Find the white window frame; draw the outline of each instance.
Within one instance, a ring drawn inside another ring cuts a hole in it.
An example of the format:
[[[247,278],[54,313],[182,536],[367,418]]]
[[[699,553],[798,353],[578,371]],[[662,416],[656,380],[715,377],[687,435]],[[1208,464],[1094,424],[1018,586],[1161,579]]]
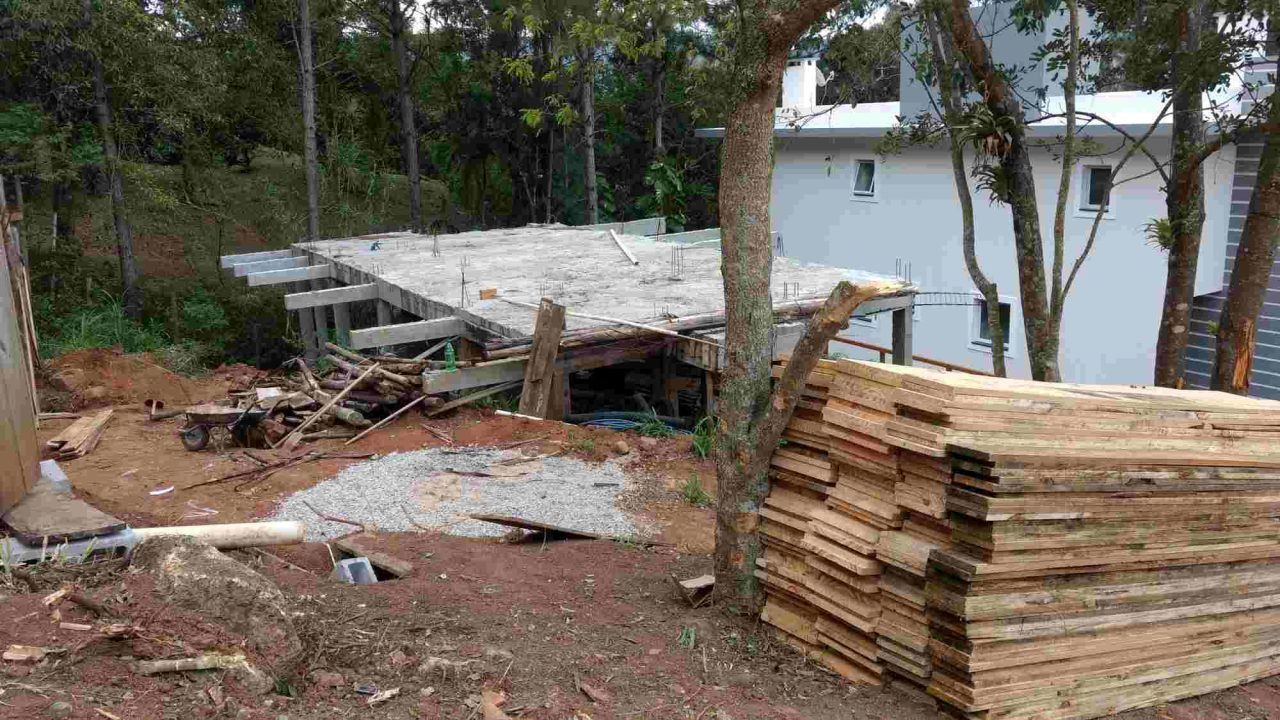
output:
[[[882,165],[876,157],[854,157],[852,164],[852,171],[850,179],[850,196],[854,201],[863,202],[878,202],[882,178]],[[855,188],[860,168],[863,163],[871,163],[873,170],[873,187],[870,193],[858,192]]]
[[[969,314],[969,337],[968,348],[972,351],[991,354],[993,350],[991,341],[982,339],[980,332],[981,316],[980,305],[985,302],[985,298],[979,293],[975,292],[973,296],[974,302],[970,305]],[[1008,338],[1005,349],[1004,357],[1016,357],[1016,350],[1019,346],[1019,330],[1021,323],[1019,305],[1014,297],[1001,294],[998,299],[1001,304],[1007,304],[1010,309],[1007,332]]]
[[[1082,163],[1079,168],[1078,173],[1077,193],[1073,203],[1075,214],[1079,217],[1091,219],[1096,216],[1098,208],[1094,206],[1090,207],[1086,205],[1090,189],[1089,185],[1092,169],[1110,169],[1113,186],[1108,200],[1108,204],[1102,215],[1105,220],[1113,217],[1116,203],[1116,193],[1114,189],[1115,173],[1115,167],[1113,163],[1096,161],[1089,163]]]

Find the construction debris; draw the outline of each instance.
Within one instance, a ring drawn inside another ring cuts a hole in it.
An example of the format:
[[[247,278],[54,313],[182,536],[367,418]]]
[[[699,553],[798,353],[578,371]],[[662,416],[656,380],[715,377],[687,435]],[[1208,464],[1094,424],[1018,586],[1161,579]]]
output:
[[[1280,433],[1280,403],[1209,393],[1151,388],[1038,383],[845,361],[822,363],[811,375],[799,408],[772,463],[773,485],[761,515],[766,552],[758,571],[768,594],[763,616],[788,642],[848,678],[875,684],[892,674],[944,702],[948,713],[976,720],[1032,718],[1079,720],[1195,696],[1280,672],[1273,579],[1280,571],[1280,538],[1272,518],[1280,471],[1274,448]]]
[[[106,409],[96,414],[80,418],[45,444],[54,454],[54,458],[61,460],[69,460],[87,455],[97,446],[113,413],[113,409]]]

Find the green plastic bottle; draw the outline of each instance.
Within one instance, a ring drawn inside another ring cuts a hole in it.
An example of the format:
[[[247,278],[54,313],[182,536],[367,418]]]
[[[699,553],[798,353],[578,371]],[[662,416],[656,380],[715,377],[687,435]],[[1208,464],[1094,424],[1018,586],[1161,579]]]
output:
[[[445,344],[444,355],[446,366],[446,371],[451,372],[457,371],[456,354],[453,346],[451,342]]]

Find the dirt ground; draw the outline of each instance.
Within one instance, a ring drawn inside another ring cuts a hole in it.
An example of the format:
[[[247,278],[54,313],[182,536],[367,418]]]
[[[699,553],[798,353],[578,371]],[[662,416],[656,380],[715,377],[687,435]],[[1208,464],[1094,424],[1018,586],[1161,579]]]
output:
[[[289,600],[306,652],[295,666],[271,668],[286,678],[273,694],[255,695],[228,672],[196,672],[138,676],[134,660],[189,656],[202,651],[245,651],[244,638],[156,599],[149,576],[110,563],[44,568],[33,574],[34,590],[16,581],[0,588],[0,602],[11,621],[0,624],[0,645],[34,645],[56,650],[39,665],[5,662],[0,680],[0,718],[316,720],[335,718],[487,720],[478,701],[482,690],[501,690],[508,715],[539,720],[716,719],[921,720],[941,717],[928,699],[895,686],[884,689],[850,685],[772,640],[766,628],[713,607],[688,608],[671,582],[710,571],[714,524],[709,510],[689,505],[678,489],[693,475],[712,494],[713,468],[692,455],[687,437],[650,442],[629,434],[494,416],[489,411],[469,410],[429,421],[414,413],[348,448],[384,453],[452,443],[498,445],[533,439],[531,445],[603,460],[620,438],[629,444],[628,471],[643,482],[625,498],[626,509],[660,525],[663,548],[601,541],[506,543],[426,533],[377,533],[367,544],[415,565],[410,576],[370,586],[349,586],[327,579],[332,560],[325,544],[312,544],[232,553],[276,582]],[[100,446],[87,457],[62,464],[80,496],[137,526],[241,521],[266,515],[278,500],[329,477],[353,459],[310,462],[247,485],[229,481],[193,486],[247,468],[239,453],[185,452],[177,438],[177,421],[147,422],[137,396],[126,393]],[[1221,693],[1124,715],[1131,720],[1231,720],[1280,718],[1280,680],[1272,679]],[[94,616],[72,602],[48,607],[41,598],[70,582],[138,628],[132,637],[115,640],[60,626],[58,622],[91,623]],[[241,369],[230,369],[184,388],[195,400],[220,397]],[[54,435],[66,422],[46,422],[40,439]],[[400,691],[370,708],[370,693]]]

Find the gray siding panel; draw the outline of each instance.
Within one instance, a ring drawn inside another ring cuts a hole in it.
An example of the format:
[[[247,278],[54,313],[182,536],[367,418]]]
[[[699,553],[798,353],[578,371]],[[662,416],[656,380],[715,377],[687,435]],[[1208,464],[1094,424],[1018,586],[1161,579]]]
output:
[[[1255,353],[1250,381],[1250,394],[1256,397],[1280,399],[1280,261],[1272,271],[1263,309],[1258,320]],[[1225,292],[1219,292],[1196,298],[1192,313],[1191,333],[1186,359],[1187,386],[1195,388],[1208,388],[1215,351],[1215,330],[1225,299]],[[1237,145],[1237,155],[1230,212],[1224,283],[1228,282],[1248,210],[1262,146],[1256,139],[1251,138]]]

